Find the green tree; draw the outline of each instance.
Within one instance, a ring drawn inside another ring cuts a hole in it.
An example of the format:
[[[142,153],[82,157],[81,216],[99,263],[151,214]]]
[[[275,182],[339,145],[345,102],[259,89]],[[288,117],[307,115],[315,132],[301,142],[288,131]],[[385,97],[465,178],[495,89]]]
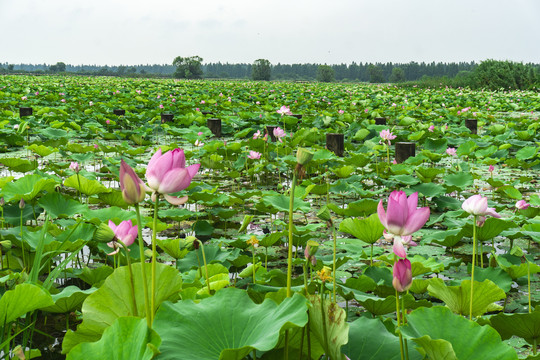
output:
[[[267,81],[270,80],[271,76],[271,63],[266,59],[258,59],[253,63],[251,71],[252,79],[255,80],[263,80]]]
[[[331,66],[325,65],[319,65],[317,69],[317,81],[322,82],[330,82],[334,81],[335,76],[334,74],[334,70]]]
[[[176,66],[176,70],[174,74],[174,78],[198,79],[202,77],[203,73],[202,68],[202,63],[203,59],[200,56],[184,57],[177,56],[173,62],[173,66]]]
[[[370,83],[380,83],[385,82],[384,73],[383,69],[379,66],[374,65],[370,64],[368,68],[369,77],[370,79]]]
[[[403,69],[399,67],[393,67],[392,70],[392,72],[390,76],[389,81],[393,83],[397,83],[402,82],[406,80],[405,75],[405,73]]]
[[[474,86],[493,90],[504,89],[527,89],[533,85],[535,81],[534,70],[530,73],[529,66],[519,63],[508,61],[486,60],[476,67],[473,74],[474,82]]]
[[[63,72],[67,71],[66,70],[66,64],[63,62],[57,62],[55,65],[51,65],[49,68],[50,71],[54,73]]]
[[[8,64],[7,68],[8,72],[13,72],[14,70],[14,65],[12,64]]]

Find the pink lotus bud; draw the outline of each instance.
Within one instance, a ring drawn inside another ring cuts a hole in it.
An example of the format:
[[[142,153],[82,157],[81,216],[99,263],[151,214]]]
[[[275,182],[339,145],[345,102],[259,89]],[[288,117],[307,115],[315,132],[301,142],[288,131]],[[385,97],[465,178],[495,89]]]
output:
[[[519,200],[515,205],[516,209],[521,210],[526,209],[531,205],[524,200]]]
[[[394,264],[393,271],[393,281],[392,283],[394,287],[398,292],[402,292],[407,291],[410,287],[412,283],[412,267],[410,261],[407,259],[400,259]]]
[[[121,162],[119,179],[120,181],[120,187],[122,192],[122,196],[125,202],[130,205],[138,203],[144,200],[145,196],[146,187],[141,179],[137,175],[133,169],[122,159]]]
[[[69,168],[77,173],[80,171],[80,167],[78,163],[79,162],[71,162],[71,163],[69,167]]]

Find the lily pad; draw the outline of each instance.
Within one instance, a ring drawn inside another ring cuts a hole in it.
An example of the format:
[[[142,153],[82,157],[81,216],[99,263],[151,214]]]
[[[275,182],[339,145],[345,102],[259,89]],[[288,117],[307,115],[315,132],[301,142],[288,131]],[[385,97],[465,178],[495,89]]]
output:
[[[160,359],[176,359],[180,357],[188,359],[209,360],[221,359],[225,360],[242,359],[254,349],[261,351],[267,351],[273,349],[279,341],[280,334],[283,330],[297,326],[304,326],[307,322],[307,302],[304,297],[298,294],[286,299],[278,306],[273,300],[267,299],[261,305],[254,304],[245,291],[234,288],[227,288],[217,292],[213,297],[203,299],[197,304],[190,300],[183,300],[173,304],[168,302],[162,304],[155,317],[153,327],[162,339]]]

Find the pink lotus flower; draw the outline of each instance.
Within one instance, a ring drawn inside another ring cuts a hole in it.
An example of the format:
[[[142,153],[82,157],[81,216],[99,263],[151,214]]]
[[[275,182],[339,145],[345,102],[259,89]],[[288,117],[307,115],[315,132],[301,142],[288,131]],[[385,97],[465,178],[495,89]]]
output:
[[[74,171],[78,173],[80,171],[80,167],[78,163],[76,162],[71,162],[69,168]]]
[[[284,130],[279,127],[278,127],[274,129],[273,130],[273,134],[280,142],[284,142],[282,140],[282,138],[286,136],[286,134]]]
[[[122,192],[122,196],[125,202],[130,205],[138,203],[144,200],[145,196],[146,188],[143,181],[139,178],[133,169],[122,159],[121,162],[119,179],[120,181],[120,187]]]
[[[106,255],[113,255],[118,253],[121,247],[116,240],[119,240],[127,246],[131,246],[137,237],[138,229],[137,225],[133,226],[131,220],[126,220],[121,222],[117,227],[111,219],[108,224],[115,234],[115,238],[111,242],[107,243],[108,246],[114,249],[114,251]]]
[[[159,106],[160,109],[163,109],[164,107],[163,103],[162,105],[161,103]]]
[[[489,165],[488,171],[492,174],[494,171],[494,166],[493,165]]]
[[[93,106],[95,104],[91,101],[89,101],[89,106]]]
[[[107,126],[108,125],[110,124],[110,120],[108,118],[106,121]]]
[[[462,204],[462,209],[468,213],[477,216],[482,216],[484,217],[488,215],[493,217],[500,218],[501,216],[496,212],[494,208],[489,208],[488,205],[487,198],[477,194],[472,196],[465,200]]]
[[[193,144],[197,147],[201,147],[205,145],[204,144],[201,140],[200,142],[199,139],[196,139],[195,143]]]
[[[204,133],[200,131],[199,133],[198,131],[198,136],[204,135],[202,134]]]
[[[425,207],[417,209],[418,197],[418,192],[411,194],[408,198],[404,191],[393,191],[390,195],[388,200],[387,211],[385,211],[382,200],[379,202],[377,210],[380,221],[389,233],[400,236],[404,236],[411,235],[422,227],[427,221],[430,215],[430,211],[429,207]]]
[[[515,205],[516,209],[521,210],[526,209],[531,205],[524,200],[518,200]]]
[[[393,271],[393,281],[392,283],[395,289],[399,292],[403,292],[408,290],[412,284],[412,267],[410,261],[407,259],[400,259],[394,264]]]
[[[434,130],[434,125],[430,125],[432,126],[429,126],[428,130],[429,132],[433,132]]]
[[[393,135],[390,131],[391,130],[384,129],[386,130],[382,130],[379,135],[380,135],[381,139],[387,141],[388,145],[390,145],[390,141],[396,138],[398,136]]]
[[[22,96],[21,99],[23,101],[27,100],[27,96]]]
[[[277,109],[277,113],[281,114],[282,116],[285,115],[292,115],[290,108],[284,105],[278,110]]]
[[[259,136],[260,138],[262,134],[261,134],[260,130],[257,130],[257,132],[253,134],[253,139],[255,140],[259,138]]]
[[[67,101],[65,99],[61,99],[61,102],[64,103]]]
[[[199,112],[201,110],[198,108],[196,108],[196,111]]]
[[[455,148],[452,148],[450,147],[446,149],[446,153],[451,156],[456,156],[457,153]]]
[[[344,110],[339,110],[338,113],[340,114],[344,114]]]
[[[162,194],[168,202],[174,205],[179,205],[183,204],[188,200],[187,196],[179,198],[168,194],[174,193],[183,190],[189,186],[193,178],[200,168],[200,164],[196,164],[185,167],[185,158],[184,151],[180,149],[175,149],[164,154],[158,149],[149,162],[146,173],[146,178],[148,183],[148,187],[153,190],[152,199],[155,201],[156,194]]]
[[[260,159],[261,155],[261,153],[254,151],[250,151],[249,154],[248,158],[251,159],[255,160],[256,159]]]

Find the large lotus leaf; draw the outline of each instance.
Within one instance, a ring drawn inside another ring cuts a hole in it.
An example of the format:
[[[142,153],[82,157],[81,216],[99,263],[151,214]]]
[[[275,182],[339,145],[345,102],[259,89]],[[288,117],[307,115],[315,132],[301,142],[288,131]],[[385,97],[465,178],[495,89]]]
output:
[[[57,184],[54,179],[48,179],[36,174],[27,175],[13,182],[7,183],[2,190],[2,193],[6,201],[18,201],[22,198],[25,202],[29,202],[35,198],[41,191],[52,192]]]
[[[489,267],[487,268],[475,268],[475,281],[481,282],[486,279],[488,279],[494,282],[498,286],[506,293],[510,292],[513,281],[511,277],[507,273],[501,269],[497,267]]]
[[[504,254],[500,255],[496,255],[497,262],[502,269],[510,275],[512,279],[516,279],[525,276],[530,272],[531,275],[535,274],[540,272],[540,266],[534,263],[528,262],[522,262],[521,257],[510,254]]]
[[[1,164],[2,164],[12,171],[24,173],[34,170],[37,166],[36,162],[18,158],[2,158],[1,160]]]
[[[111,219],[118,220],[118,222],[126,220],[132,220],[136,219],[136,213],[132,211],[127,211],[115,206],[106,208],[93,210],[89,210],[84,214],[85,218],[89,221],[98,225],[102,222],[105,222]]]
[[[59,150],[52,147],[41,145],[33,144],[27,147],[33,152],[42,157],[45,157],[53,153],[53,152],[57,152]]]
[[[470,173],[466,172],[462,172],[454,174],[448,175],[444,177],[445,185],[449,187],[455,188],[463,190],[472,185],[474,182],[473,176]]]
[[[65,197],[61,194],[56,192],[52,192],[42,197],[38,202],[48,213],[52,218],[67,217],[71,217],[72,215],[79,214],[89,208],[85,205],[75,200]]]
[[[432,308],[420,308],[413,311],[407,316],[407,324],[401,327],[401,331],[404,336],[411,339],[423,348],[429,359],[460,360],[476,360],[480,359],[501,360],[517,360],[517,355],[511,347],[503,343],[498,333],[492,328],[488,326],[482,326],[461,316],[453,314],[450,310],[444,307],[434,307]]]
[[[507,229],[515,227],[515,223],[511,221],[492,217],[488,217],[482,227],[477,227],[477,241],[488,241],[497,236],[503,231]],[[465,225],[464,230],[464,236],[473,237],[473,230],[472,223]]]
[[[225,360],[242,359],[254,349],[261,351],[267,351],[273,349],[278,343],[281,331],[296,326],[304,326],[308,320],[306,299],[298,294],[286,299],[279,305],[269,299],[258,305],[253,302],[245,291],[234,288],[227,288],[217,292],[213,297],[204,299],[198,303],[188,300],[183,300],[174,304],[167,302],[162,305],[155,317],[153,327],[160,336],[163,342],[160,348],[161,354],[158,359],[184,359],[212,360],[221,359]]]
[[[339,230],[346,233],[350,234],[356,237],[356,238],[369,244],[373,244],[382,237],[384,228],[379,219],[377,214],[373,214],[365,219],[349,218],[344,220],[340,223]]]
[[[262,198],[262,202],[267,206],[274,208],[278,211],[289,212],[289,207],[290,197],[283,195],[269,195],[271,196],[266,196]],[[309,212],[310,208],[310,204],[304,201],[300,198],[295,197],[293,204],[293,211],[299,210],[305,213]]]
[[[90,355],[92,359],[131,360],[151,360],[158,351],[158,347],[161,345],[161,340],[158,334],[147,326],[146,320],[135,317],[120,317],[108,328],[104,332],[102,337],[99,341],[91,343],[82,343],[73,348],[66,358],[68,360],[88,360]]]
[[[328,297],[324,303],[321,302],[321,297],[313,294],[310,298],[311,306],[309,310],[310,328],[312,333],[325,350],[326,355],[333,359],[337,360],[346,358],[341,351],[342,346],[348,342],[349,325],[346,321],[346,315],[344,310],[336,304],[332,302]]]
[[[443,186],[438,184],[433,183],[429,182],[431,183],[425,183],[412,186],[409,188],[414,192],[416,191],[426,197],[431,197],[438,196],[445,193],[445,190]]]
[[[354,297],[366,310],[375,315],[382,315],[395,312],[396,308],[396,297],[392,295],[385,298],[378,297],[378,296],[353,290]],[[405,308],[412,309],[422,306],[431,307],[432,305],[428,300],[417,300],[410,294],[405,294],[403,297]]]
[[[463,280],[459,286],[446,286],[441,278],[432,278],[428,287],[429,294],[445,302],[449,309],[458,314],[463,315],[470,315],[471,280]],[[492,304],[506,297],[505,292],[490,280],[485,280],[481,282],[474,281],[473,305],[472,314],[474,317],[482,315],[489,310],[494,310],[495,308]]]
[[[14,290],[9,290],[4,293],[0,299],[0,326],[4,326],[5,324],[15,320],[19,317],[31,311],[53,305],[54,303],[49,293],[39,286],[28,283],[23,283],[15,286]]]
[[[537,307],[532,313],[507,314],[501,313],[490,318],[490,323],[499,333],[503,339],[507,339],[513,336],[521,337],[531,344],[538,344],[540,341],[540,307]]]
[[[65,336],[62,347],[63,353],[67,353],[77,344],[83,342],[93,342],[99,340],[104,330],[114,322],[120,316],[133,316],[135,312],[131,298],[130,278],[128,268],[124,266],[116,269],[96,292],[87,297],[82,306],[83,320],[75,332],[69,330]],[[177,270],[172,267],[157,263],[156,268],[156,279],[155,310],[163,302],[179,294],[182,284],[182,279]],[[146,316],[145,304],[140,263],[132,264],[133,278],[138,316],[142,317]],[[149,293],[151,288],[151,264],[145,263],[147,276],[146,280]]]
[[[379,319],[370,319],[365,317],[361,317],[349,324],[349,340],[347,344],[342,347],[342,352],[347,355],[350,360],[397,360],[401,359],[401,355],[399,339],[396,335],[390,333]],[[422,359],[420,353],[411,346],[409,348],[409,359],[417,360]]]
[[[96,288],[92,288],[87,290],[82,290],[75,286],[69,286],[65,288],[59,293],[51,296],[54,302],[54,305],[42,309],[42,310],[55,313],[65,313],[73,311],[79,308],[85,299],[91,294],[97,290]]]
[[[73,188],[88,196],[96,195],[97,194],[112,191],[96,180],[92,180],[85,177],[79,174],[79,175],[75,174],[67,178],[64,182],[64,186]]]
[[[84,267],[78,277],[85,282],[93,286],[99,287],[97,285],[104,281],[107,277],[113,273],[113,269],[110,267],[105,265],[94,269],[88,267]]]

